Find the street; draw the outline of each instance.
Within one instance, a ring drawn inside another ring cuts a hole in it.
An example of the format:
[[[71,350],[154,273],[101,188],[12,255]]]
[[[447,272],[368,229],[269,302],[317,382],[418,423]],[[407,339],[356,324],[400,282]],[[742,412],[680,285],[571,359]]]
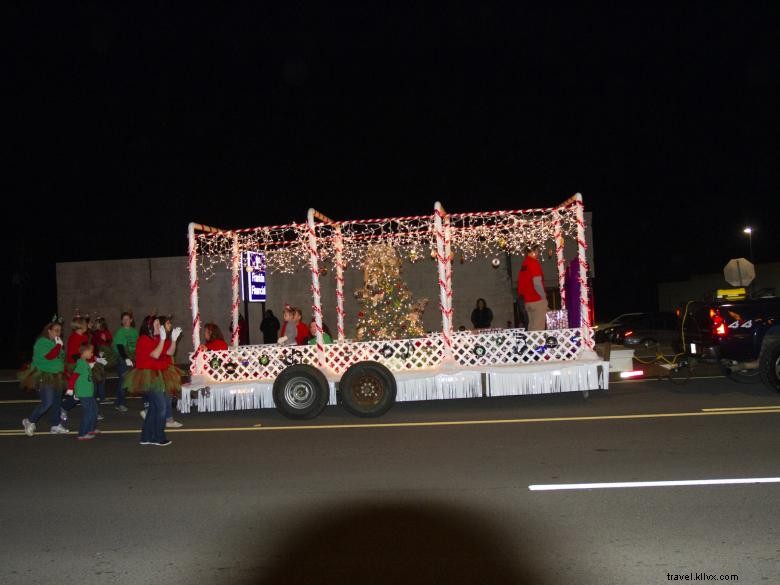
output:
[[[780,577],[780,483],[642,487],[532,491],[529,486],[583,483],[763,478],[780,478],[780,396],[760,385],[741,385],[720,377],[695,379],[683,386],[655,380],[612,384],[607,392],[487,399],[398,404],[381,419],[356,419],[336,405],[313,421],[289,421],[272,410],[178,415],[185,427],[167,432],[173,444],[167,447],[140,447],[140,400],[132,400],[126,415],[103,405],[102,437],[82,444],[74,436],[50,436],[44,417],[34,438],[23,436],[20,421],[35,405],[11,383],[0,384],[0,460],[3,466],[0,584],[74,584],[413,583],[662,584],[685,574],[744,583],[776,583]],[[68,427],[75,431],[80,413],[76,408]]]

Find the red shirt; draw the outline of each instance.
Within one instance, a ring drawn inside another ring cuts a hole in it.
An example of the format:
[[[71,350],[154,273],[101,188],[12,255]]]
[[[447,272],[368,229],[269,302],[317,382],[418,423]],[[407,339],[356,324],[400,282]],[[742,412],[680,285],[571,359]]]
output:
[[[168,361],[164,349],[159,358],[152,358],[151,353],[157,346],[159,342],[159,338],[152,338],[145,335],[140,335],[136,347],[136,369],[164,370],[168,368]]]
[[[81,334],[74,331],[68,338],[66,348],[66,354],[65,359],[67,364],[75,364],[80,355],[80,347],[82,343],[90,343],[89,334]]]
[[[533,284],[534,277],[542,277],[542,287],[544,287],[543,272],[540,262],[534,257],[526,256],[521,266],[518,278],[518,295],[522,296],[526,303],[542,300],[542,298],[537,292]]]
[[[113,337],[110,331],[106,329],[107,330],[97,330],[92,333],[92,343],[96,348],[100,346],[110,346],[113,340]]]
[[[205,344],[208,351],[222,351],[228,349],[228,345],[225,340],[219,339],[214,339],[216,340],[211,340]]]
[[[309,337],[309,328],[301,322],[299,322],[296,327],[296,334],[295,341],[297,345],[304,345]],[[289,322],[285,322],[281,330],[280,337],[286,337],[286,328]]]

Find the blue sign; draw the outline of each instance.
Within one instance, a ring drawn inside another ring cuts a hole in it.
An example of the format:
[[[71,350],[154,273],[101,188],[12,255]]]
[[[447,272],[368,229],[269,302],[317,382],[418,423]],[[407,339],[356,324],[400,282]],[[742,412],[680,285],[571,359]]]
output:
[[[265,258],[263,254],[255,252],[245,252],[242,256],[242,271],[246,274],[246,278],[242,280],[242,299],[251,302],[266,302],[266,269]],[[246,281],[246,285],[244,287],[244,281]]]

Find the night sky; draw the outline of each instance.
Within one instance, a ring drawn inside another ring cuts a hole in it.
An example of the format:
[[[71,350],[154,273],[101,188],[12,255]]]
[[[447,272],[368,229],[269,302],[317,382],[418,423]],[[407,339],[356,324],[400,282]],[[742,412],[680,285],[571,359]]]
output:
[[[551,206],[580,191],[594,217],[597,317],[656,308],[656,282],[720,270],[730,257],[749,255],[744,225],[753,224],[756,261],[780,261],[780,52],[777,12],[769,3],[689,3],[672,9],[628,3],[622,11],[533,7],[443,4],[447,8],[399,8],[396,2],[343,4],[287,2],[241,8],[197,8],[197,3],[130,3],[117,8],[103,2],[65,5],[22,3],[4,7],[5,80],[3,196],[27,207],[8,214],[2,303],[19,317],[3,344],[9,357],[18,342],[25,350],[56,307],[55,261],[185,255],[187,222],[194,220],[226,228],[301,221],[312,204],[337,219],[430,213],[434,200],[441,199],[450,212]]]

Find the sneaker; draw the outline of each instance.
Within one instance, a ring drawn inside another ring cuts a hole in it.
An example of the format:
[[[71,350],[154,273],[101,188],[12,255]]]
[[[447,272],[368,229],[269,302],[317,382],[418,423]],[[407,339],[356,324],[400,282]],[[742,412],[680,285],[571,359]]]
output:
[[[104,415],[100,414],[97,415],[97,420],[100,421],[104,420]]]
[[[32,437],[34,433],[36,428],[36,424],[31,422],[27,419],[25,418],[22,422],[25,432],[26,435]]]
[[[166,441],[162,441],[154,443],[150,443],[153,445],[158,446],[167,446],[173,443],[171,442],[173,441],[167,440]]]
[[[166,428],[179,428],[183,427],[183,424],[173,419],[170,419],[166,421]]]
[[[140,411],[140,414],[141,418],[145,420],[147,414],[147,410],[144,409]]]
[[[61,424],[54,426],[51,427],[50,432],[53,434],[66,434],[70,431]]]
[[[100,430],[99,429],[95,429],[87,433],[89,435],[93,435],[93,436],[102,434]]]
[[[147,445],[151,445],[155,444],[155,443],[148,441],[142,441],[141,440],[140,445],[146,446]]]
[[[67,422],[68,418],[68,414],[66,410],[63,407],[62,409],[61,407],[60,412],[61,421],[66,422]]]
[[[103,398],[104,399],[100,399],[98,403],[101,404],[111,404],[113,401],[113,399]]]
[[[119,405],[115,407],[116,410],[123,413],[128,411],[128,409],[126,406],[122,405]]]
[[[91,440],[95,438],[95,436],[91,434],[87,434],[82,436],[77,436],[77,440],[82,441]]]

